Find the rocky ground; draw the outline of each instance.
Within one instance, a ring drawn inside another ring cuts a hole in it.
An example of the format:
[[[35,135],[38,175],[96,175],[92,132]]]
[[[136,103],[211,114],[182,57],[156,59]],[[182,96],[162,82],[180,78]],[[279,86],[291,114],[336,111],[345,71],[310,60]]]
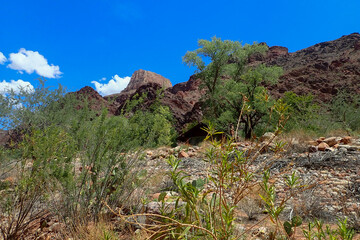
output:
[[[273,136],[271,134],[258,143],[244,142],[234,143],[233,147],[250,154],[253,149],[263,149],[252,164],[254,169],[265,162],[272,163],[268,166],[273,174],[279,200],[285,195],[286,187],[282,176],[276,178],[276,174],[284,171],[288,173],[295,171],[306,188],[289,201],[282,218],[287,219],[291,213],[302,216],[305,222],[315,218],[323,219],[328,223],[334,225],[337,218],[347,217],[360,229],[360,139],[345,137],[319,138],[313,141],[301,142],[294,140],[284,146],[283,151],[279,154],[274,153],[275,144],[266,142]],[[160,205],[157,201],[160,193],[166,191],[170,200],[172,196],[176,197],[177,193],[172,190],[173,185],[168,175],[170,168],[166,160],[170,155],[174,155],[182,160],[179,168],[188,176],[190,181],[206,177],[210,166],[208,162],[204,161],[206,150],[210,145],[204,144],[194,146],[183,144],[174,148],[166,147],[144,151],[144,157],[140,164],[138,169],[146,169],[149,175],[146,183],[140,194],[146,204],[143,209],[148,213],[158,213]],[[254,227],[257,222],[267,216],[264,211],[257,192],[244,199],[237,209],[235,225],[238,232],[245,232],[260,239],[265,239],[272,225],[268,220]],[[29,239],[59,239],[62,234],[64,227],[57,219],[53,217],[50,209],[40,221],[33,223],[32,230],[28,232]],[[262,173],[258,171],[256,177],[260,178]],[[118,222],[119,218],[114,218],[113,222]]]
[[[257,157],[254,166],[271,159],[272,164],[270,168],[274,175],[286,169],[288,173],[295,171],[306,188],[295,197],[291,199],[282,217],[286,219],[291,214],[301,215],[306,222],[312,219],[324,219],[327,223],[334,224],[338,218],[348,217],[359,228],[360,218],[360,139],[340,138],[321,138],[314,141],[303,143],[297,143],[287,146],[280,156],[275,157],[270,148]],[[148,196],[150,201],[147,206],[147,212],[157,213],[160,205],[157,200],[161,190],[168,190],[172,184],[166,174],[171,169],[164,160],[170,153],[182,158],[181,169],[189,176],[189,180],[194,180],[206,177],[210,165],[204,161],[204,147],[190,146],[184,146],[175,148],[165,148],[147,151],[146,170],[157,174],[158,185],[152,189],[152,194]],[[237,215],[237,227],[244,231],[265,216],[255,196],[243,202],[244,206],[240,206]],[[286,187],[282,177],[274,179],[278,198],[282,199],[285,194]],[[245,151],[261,144],[243,142],[236,144],[237,148]],[[265,224],[261,224],[252,231],[256,232]],[[309,150],[302,152],[296,151],[304,148]],[[168,191],[169,196],[177,194]],[[163,173],[163,177],[159,179],[159,173]],[[266,227],[259,230],[267,232]],[[316,141],[319,146],[314,146],[314,142]],[[326,148],[321,147],[326,144]]]

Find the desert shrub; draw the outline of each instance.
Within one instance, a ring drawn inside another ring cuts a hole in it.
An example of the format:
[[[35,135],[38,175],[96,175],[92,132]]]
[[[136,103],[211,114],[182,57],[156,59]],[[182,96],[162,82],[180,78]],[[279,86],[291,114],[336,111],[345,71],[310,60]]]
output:
[[[33,163],[30,172],[37,173],[38,177],[31,176],[43,185],[42,189],[46,189],[53,194],[52,202],[65,222],[72,223],[75,227],[78,221],[84,221],[97,220],[104,206],[104,202],[119,203],[116,201],[124,191],[124,184],[126,180],[129,168],[136,159],[127,160],[125,155],[129,150],[123,146],[129,146],[126,138],[121,137],[125,127],[112,119],[107,118],[107,112],[104,110],[101,116],[90,121],[83,122],[80,116],[77,123],[73,123],[73,128],[68,133],[62,128],[58,126],[51,126],[41,130],[35,130],[27,137],[22,146],[26,154],[24,159],[33,159]],[[60,194],[61,200],[55,198],[55,193]]]
[[[349,132],[358,130],[359,120],[359,100],[357,96],[353,96],[343,93],[338,94],[334,99],[331,104],[318,104],[314,102],[314,98],[311,94],[303,95],[298,95],[292,92],[286,92],[281,99],[284,103],[288,105],[289,116],[290,116],[285,128],[287,132],[297,132],[302,131],[310,135],[327,135],[339,131],[345,131]]]
[[[123,135],[128,139],[128,143],[133,146],[139,146],[147,148],[153,148],[158,146],[173,145],[176,140],[177,134],[173,125],[174,119],[169,107],[162,105],[160,101],[163,96],[163,89],[158,89],[155,94],[156,94],[155,100],[145,109],[143,108],[144,102],[147,97],[146,93],[139,95],[135,95],[125,103],[125,106],[122,110],[120,117],[122,124],[126,125],[126,131],[124,128]]]
[[[317,189],[318,191],[318,187],[314,187],[306,190],[302,192],[299,196],[299,200],[294,203],[293,209],[296,209],[296,213],[304,219],[309,220],[311,220],[315,218],[319,219],[323,219],[328,218],[328,213],[325,212],[322,205],[318,203],[321,202],[321,198],[316,192]]]
[[[317,128],[315,119],[319,118],[319,114],[320,106],[314,103],[313,95],[309,94],[305,95],[297,95],[296,93],[289,91],[291,92],[286,92],[282,98],[283,102],[288,105],[288,109],[290,117],[286,125],[286,131],[300,129],[313,131],[318,129]]]
[[[350,132],[359,131],[360,127],[360,94],[350,94],[343,91],[339,93],[333,100],[330,106],[331,113],[333,118],[334,122],[339,123],[342,128]]]
[[[138,150],[139,148],[169,145],[174,141],[175,133],[172,123],[172,116],[168,108],[158,104],[153,106],[148,110],[137,110],[132,114],[109,117],[106,109],[93,111],[86,99],[77,98],[72,94],[66,94],[61,86],[57,89],[49,89],[42,83],[33,91],[27,91],[23,89],[18,93],[12,92],[7,95],[1,95],[0,104],[7,107],[1,109],[1,125],[7,128],[22,128],[22,141],[14,149],[1,151],[0,172],[1,179],[12,169],[18,173],[13,185],[7,182],[1,181],[0,202],[0,209],[1,219],[5,219],[6,223],[2,223],[0,229],[4,239],[15,239],[29,229],[31,224],[43,216],[43,210],[49,209],[73,231],[90,221],[97,222],[102,215],[106,215],[105,202],[109,207],[129,206],[128,200],[136,187],[146,181],[146,170],[135,168],[142,157]]]
[[[14,182],[9,181],[7,186],[0,192],[0,213],[2,221],[0,229],[4,239],[17,239],[25,234],[38,221],[46,214],[46,204],[43,203],[47,200],[48,193],[56,189],[54,179],[64,177],[66,168],[66,158],[63,157],[68,154],[67,147],[67,141],[62,134],[57,135],[53,135],[52,141],[43,141],[45,142],[36,141],[37,145],[31,145],[25,144],[30,138],[26,136],[25,141],[20,147],[24,147],[23,156],[19,161],[14,161],[12,168],[16,170],[17,174],[13,177]],[[34,136],[41,134],[49,134],[36,132]]]
[[[171,145],[175,142],[176,134],[172,124],[173,119],[170,111],[168,107],[162,106],[161,105],[156,107],[151,111],[143,111],[139,110],[135,112],[135,114],[128,119],[129,128],[129,132],[132,136],[134,144],[140,146],[153,148],[157,146]]]
[[[31,127],[40,128],[56,122],[61,122],[69,116],[73,111],[68,112],[72,103],[69,101],[63,101],[66,91],[60,84],[57,88],[45,87],[45,81],[40,80],[38,85],[35,89],[21,88],[17,91],[12,90],[5,94],[0,95],[0,126],[5,129],[14,129],[20,127]]]
[[[33,228],[37,221],[46,215],[45,207],[41,203],[46,199],[41,184],[34,178],[30,177],[28,172],[21,172],[18,182],[15,184],[10,183],[0,191],[0,233],[3,239],[8,240],[14,240],[24,236],[29,230]]]
[[[80,203],[81,210],[86,212],[83,214],[89,214],[96,219],[104,206],[103,201],[116,195],[122,190],[122,185],[128,172],[127,164],[124,153],[128,151],[124,146],[127,139],[122,137],[122,133],[124,130],[124,126],[119,124],[111,119],[106,118],[107,113],[105,110],[100,117],[86,123],[82,123],[76,137],[79,150],[79,160],[81,172],[76,181],[81,186],[75,186],[74,193],[69,195],[72,203]],[[76,213],[79,206],[76,204],[75,210],[71,211]]]

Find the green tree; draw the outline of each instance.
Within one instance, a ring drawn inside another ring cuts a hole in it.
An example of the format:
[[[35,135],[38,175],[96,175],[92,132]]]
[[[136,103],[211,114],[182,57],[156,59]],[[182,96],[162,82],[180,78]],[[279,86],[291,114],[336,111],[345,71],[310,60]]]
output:
[[[207,119],[216,123],[218,129],[230,131],[229,126],[237,126],[238,118],[246,138],[251,138],[254,132],[254,128],[269,115],[270,109],[273,103],[262,84],[275,84],[278,78],[282,73],[282,68],[274,66],[270,67],[262,64],[248,64],[249,57],[256,53],[264,54],[267,50],[266,46],[258,44],[249,45],[249,44],[242,46],[240,42],[227,40],[223,41],[219,38],[213,37],[211,41],[205,40],[199,40],[199,49],[187,52],[182,60],[189,66],[195,66],[197,69],[197,75],[202,81],[202,86],[207,90],[203,100],[206,111],[205,115]]]

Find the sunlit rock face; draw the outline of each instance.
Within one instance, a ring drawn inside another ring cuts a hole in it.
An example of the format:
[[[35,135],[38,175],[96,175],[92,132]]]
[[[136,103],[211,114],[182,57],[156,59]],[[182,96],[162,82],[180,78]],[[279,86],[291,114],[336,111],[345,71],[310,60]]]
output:
[[[138,88],[149,83],[155,83],[159,85],[165,89],[172,87],[170,80],[156,73],[149,71],[141,70],[141,69],[134,72],[128,85],[123,91],[125,93],[131,93],[135,92]]]

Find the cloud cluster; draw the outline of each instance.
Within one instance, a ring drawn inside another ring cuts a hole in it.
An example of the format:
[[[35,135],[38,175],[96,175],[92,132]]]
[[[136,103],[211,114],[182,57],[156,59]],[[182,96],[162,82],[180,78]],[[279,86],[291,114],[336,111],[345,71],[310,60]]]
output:
[[[1,51],[0,53],[0,64],[4,64],[7,60],[3,53]]]
[[[125,89],[130,81],[131,77],[126,77],[122,78],[117,75],[116,75],[107,83],[105,83],[103,84],[96,81],[92,81],[91,83],[95,85],[96,91],[100,93],[103,96],[119,93],[124,89]]]
[[[16,80],[12,80],[9,82],[8,82],[4,80],[1,82],[0,83],[0,94],[3,94],[1,95],[8,93],[12,90],[16,93],[19,93],[21,89],[25,90],[29,92],[33,92],[34,90],[34,89],[33,85],[29,82],[24,81],[20,79]]]
[[[48,78],[56,78],[60,77],[61,73],[58,66],[52,65],[54,64],[49,65],[47,59],[42,55],[36,51],[27,50],[23,48],[21,48],[18,53],[11,53],[9,58],[10,64],[7,66],[12,69],[17,70],[21,72],[25,71],[29,74],[35,72],[39,75]],[[1,60],[1,54],[0,57]]]

